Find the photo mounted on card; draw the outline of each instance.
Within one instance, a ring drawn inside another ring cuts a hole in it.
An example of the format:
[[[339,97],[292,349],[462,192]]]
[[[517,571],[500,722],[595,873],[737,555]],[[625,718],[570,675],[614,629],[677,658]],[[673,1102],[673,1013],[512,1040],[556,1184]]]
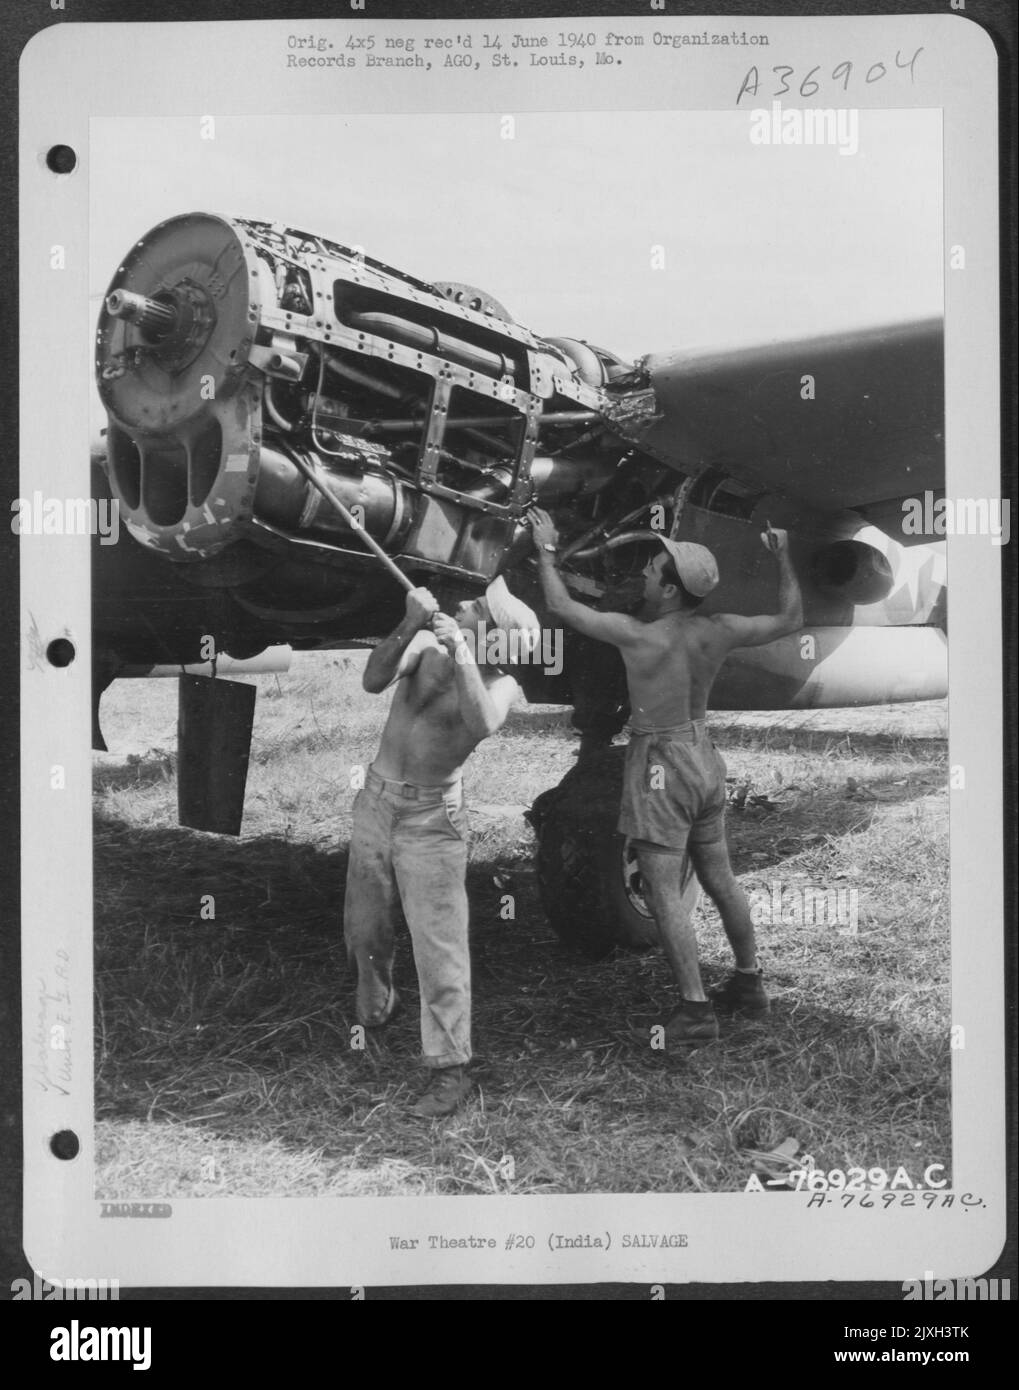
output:
[[[883,1280],[904,1285],[981,1275],[997,1258],[1004,1230],[1000,564],[1010,524],[998,477],[996,56],[989,38],[963,16],[678,19],[653,9],[640,18],[386,20],[361,11],[331,20],[181,23],[59,23],[33,37],[21,58],[21,485],[11,516],[22,554],[25,1252],[43,1280],[109,1291],[144,1286],[319,1286],[640,1283]]]

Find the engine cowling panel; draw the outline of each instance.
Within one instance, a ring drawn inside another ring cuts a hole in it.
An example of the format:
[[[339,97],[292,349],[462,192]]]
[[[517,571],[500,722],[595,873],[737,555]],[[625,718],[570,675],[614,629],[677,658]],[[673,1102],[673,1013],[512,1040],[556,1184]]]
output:
[[[443,598],[475,591],[503,568],[526,599],[541,607],[522,512],[532,500],[550,508],[559,527],[561,569],[575,596],[612,603],[611,591],[636,579],[662,532],[706,544],[719,556],[722,581],[703,611],[760,611],[771,600],[775,572],[758,539],[768,521],[789,530],[808,623],[827,627],[937,622],[939,584],[904,579],[901,549],[848,510],[814,508],[699,455],[667,392],[605,350],[568,338],[540,338],[511,320],[503,306],[482,291],[454,282],[429,285],[321,236],[280,225],[195,213],[162,222],[131,247],[111,283],[98,324],[95,371],[109,422],[105,468],[125,526],[148,551],[171,561],[176,588],[206,590],[189,629],[253,648],[250,626],[303,647],[376,634],[392,615],[393,585],[357,532],[370,534],[416,582],[431,584]],[[649,431],[670,448],[644,449]]]
[[[109,416],[108,473],[129,531],[143,544],[180,563],[206,559],[241,539],[269,542],[267,531],[326,546],[333,555],[364,560],[365,548],[305,476],[309,468],[375,539],[414,567],[484,581],[495,573],[527,501],[594,491],[611,478],[616,461],[595,447],[532,471],[542,425],[557,446],[573,442],[597,420],[601,394],[584,382],[568,355],[505,318],[502,306],[482,295],[435,289],[317,235],[262,223],[192,213],[160,224],[132,247],[111,283],[98,326],[96,364],[100,394]]]

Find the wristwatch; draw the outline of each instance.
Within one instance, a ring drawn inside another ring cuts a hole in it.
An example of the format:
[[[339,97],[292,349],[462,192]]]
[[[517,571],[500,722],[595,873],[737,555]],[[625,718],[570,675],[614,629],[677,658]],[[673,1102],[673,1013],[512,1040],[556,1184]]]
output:
[[[557,554],[557,546],[551,543],[542,543],[541,549],[554,555]]]

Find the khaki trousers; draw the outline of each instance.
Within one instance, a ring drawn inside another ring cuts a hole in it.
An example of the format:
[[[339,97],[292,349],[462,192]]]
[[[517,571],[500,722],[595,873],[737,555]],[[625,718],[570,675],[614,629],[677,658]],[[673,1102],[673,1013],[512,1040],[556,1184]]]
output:
[[[460,781],[437,788],[385,780],[369,769],[365,786],[355,798],[344,908],[344,932],[348,958],[357,970],[357,1012],[362,1022],[385,1021],[393,999],[392,970],[395,953],[395,919],[399,902],[409,928],[420,991],[420,1022],[424,1065],[438,1068],[467,1063],[471,1057],[471,986],[468,932],[466,817]]]

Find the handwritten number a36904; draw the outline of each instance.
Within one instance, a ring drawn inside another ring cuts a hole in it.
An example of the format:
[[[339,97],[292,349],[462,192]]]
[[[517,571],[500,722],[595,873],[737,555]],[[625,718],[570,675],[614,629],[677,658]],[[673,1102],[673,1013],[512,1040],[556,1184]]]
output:
[[[775,65],[770,69],[779,83],[768,96],[778,98],[790,92],[796,69],[789,65]],[[737,107],[744,96],[756,97],[760,94],[761,76],[758,67],[752,64],[742,81],[736,100]],[[823,83],[815,79],[815,74],[822,69],[820,64],[810,67],[798,84],[798,96],[808,100],[820,91]],[[830,81],[841,85],[843,92],[848,92],[856,65],[850,60],[842,60],[830,72]],[[901,50],[896,51],[894,69],[903,72],[908,71],[911,84],[915,82],[917,60],[923,51],[922,45],[905,59]],[[880,81],[889,74],[888,64],[881,60],[876,60],[865,69],[863,79],[866,85],[870,86]]]

